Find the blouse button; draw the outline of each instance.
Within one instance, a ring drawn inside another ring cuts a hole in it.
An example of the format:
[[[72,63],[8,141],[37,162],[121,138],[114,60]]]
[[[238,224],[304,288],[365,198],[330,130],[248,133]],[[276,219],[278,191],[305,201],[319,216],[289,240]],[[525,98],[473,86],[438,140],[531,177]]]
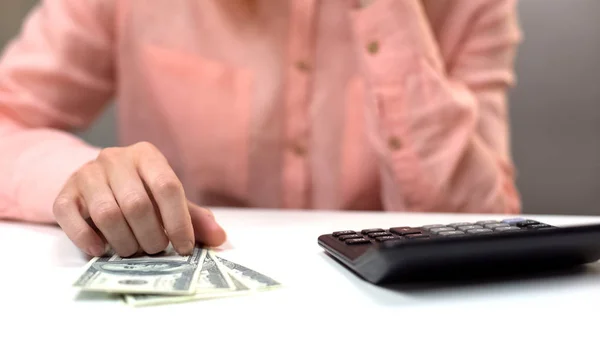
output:
[[[388,146],[391,150],[396,151],[400,149],[401,149],[402,145],[400,139],[397,137],[393,136],[388,139]]]
[[[367,49],[369,53],[374,55],[374,54],[378,53],[380,47],[378,41],[372,41],[367,45]]]
[[[304,156],[306,153],[307,152],[305,147],[298,143],[294,143],[296,144],[292,144],[291,147],[292,152],[298,156]]]
[[[307,62],[303,61],[297,61],[295,65],[298,70],[302,72],[309,72],[311,69],[310,65]]]

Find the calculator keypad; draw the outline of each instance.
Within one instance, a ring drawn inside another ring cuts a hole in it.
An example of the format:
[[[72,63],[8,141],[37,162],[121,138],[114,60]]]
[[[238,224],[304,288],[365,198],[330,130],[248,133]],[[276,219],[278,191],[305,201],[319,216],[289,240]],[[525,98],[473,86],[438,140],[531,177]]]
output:
[[[350,245],[363,244],[367,244],[372,242],[368,239],[366,238],[356,238],[354,239],[350,239],[345,241],[346,244]]]
[[[391,235],[387,232],[383,231],[381,232],[376,232],[367,234],[368,237],[373,238],[384,236],[389,236]]]
[[[337,237],[344,235],[355,234],[356,234],[356,232],[351,230],[346,230],[344,231],[340,231],[334,232],[333,231],[332,236]]]
[[[390,228],[390,232],[394,234],[402,236],[412,234],[420,234],[425,230],[423,229],[416,228],[410,227],[393,227],[395,228]]]
[[[387,236],[380,236],[375,238],[376,241],[380,242],[392,240],[400,240],[404,238],[390,235],[385,235]]]
[[[466,233],[462,231],[454,230],[450,230],[452,231],[446,231],[438,233],[441,236],[450,236],[461,235],[465,235]]]
[[[455,231],[455,229],[451,227],[435,227],[437,228],[432,228],[428,230],[432,233],[439,233],[447,231]]]
[[[513,226],[508,226],[510,227],[498,227],[494,228],[494,231],[497,232],[514,231],[520,231],[521,229],[521,228]]]
[[[362,234],[366,234],[379,233],[384,232],[384,230],[380,228],[374,228],[372,229],[365,229],[361,231]]]
[[[447,224],[434,224],[417,227],[392,227],[388,229],[378,228],[371,228],[358,231],[348,230],[333,232],[332,236],[348,245],[362,245],[376,243],[381,243],[391,241],[409,241],[420,240],[438,237],[457,237],[487,235],[486,236],[508,232],[522,232],[526,231],[551,229],[556,227],[533,220],[527,219],[515,218],[498,221],[494,220],[486,220],[474,222],[463,222]]]
[[[420,234],[410,234],[403,236],[404,238],[411,239],[423,239],[430,238],[431,236],[427,234],[423,234],[419,233]]]
[[[465,226],[460,226],[456,227],[457,230],[466,231],[476,229],[483,229],[483,227],[478,225],[463,225]]]
[[[497,222],[494,222],[490,223],[482,224],[483,227],[486,228],[492,229],[500,227],[505,227],[507,226],[506,223]]]
[[[491,229],[487,229],[481,228],[479,229],[470,229],[466,230],[466,233],[469,234],[476,234],[489,233],[493,233],[493,230]]]
[[[345,235],[342,235],[338,236],[338,238],[340,241],[344,241],[350,239],[362,238],[363,236],[359,234],[349,234]]]

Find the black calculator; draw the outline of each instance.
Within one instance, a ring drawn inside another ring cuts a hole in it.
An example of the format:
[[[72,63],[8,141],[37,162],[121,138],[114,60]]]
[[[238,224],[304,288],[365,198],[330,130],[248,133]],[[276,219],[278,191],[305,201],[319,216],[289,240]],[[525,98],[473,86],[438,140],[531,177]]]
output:
[[[318,236],[318,244],[333,258],[344,265],[360,277],[373,284],[429,279],[459,278],[466,275],[489,274],[509,272],[522,272],[574,267],[597,261],[600,257],[600,224],[586,224],[560,227],[525,218],[511,218],[507,219],[441,224],[433,224],[416,227],[369,228],[357,231],[353,230],[344,230]]]

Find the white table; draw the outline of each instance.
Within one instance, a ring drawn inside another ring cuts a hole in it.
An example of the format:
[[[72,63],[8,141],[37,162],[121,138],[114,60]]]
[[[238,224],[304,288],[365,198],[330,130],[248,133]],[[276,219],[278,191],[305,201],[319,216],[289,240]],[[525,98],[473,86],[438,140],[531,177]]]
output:
[[[532,333],[536,336],[569,334],[598,336],[596,321],[600,306],[600,267],[592,264],[586,273],[529,280],[516,280],[497,284],[467,285],[460,287],[397,291],[371,285],[359,279],[325,254],[317,244],[318,235],[338,230],[374,227],[415,226],[427,224],[505,218],[501,216],[455,214],[417,214],[214,209],[217,219],[227,230],[229,238],[219,255],[262,272],[282,282],[285,288],[255,295],[155,307],[133,308],[117,300],[102,296],[81,298],[71,285],[87,261],[58,227],[0,221],[0,254],[3,271],[0,275],[0,336],[19,336],[27,332],[59,333],[63,336],[111,335],[116,336],[183,335],[206,336],[214,333],[239,336],[260,334],[277,336],[304,335],[364,336],[364,332],[398,336],[437,335],[483,336]],[[530,217],[555,225],[600,222],[600,217],[579,217],[530,215]]]

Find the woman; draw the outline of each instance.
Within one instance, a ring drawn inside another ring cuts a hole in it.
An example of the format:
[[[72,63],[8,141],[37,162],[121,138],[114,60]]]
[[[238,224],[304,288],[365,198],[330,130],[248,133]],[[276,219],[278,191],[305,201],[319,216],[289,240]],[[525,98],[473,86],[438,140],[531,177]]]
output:
[[[510,152],[506,94],[513,81],[513,57],[520,37],[513,0],[294,0],[178,1],[55,0],[43,2],[28,19],[20,36],[6,49],[0,64],[0,191],[0,216],[24,221],[57,222],[76,246],[93,256],[104,254],[107,243],[122,257],[141,251],[155,254],[171,242],[178,253],[188,254],[196,241],[215,246],[225,241],[225,232],[204,206],[224,206],[438,212],[519,213],[520,205]],[[66,131],[89,126],[113,96],[117,97],[121,147],[102,149],[87,145]]]

